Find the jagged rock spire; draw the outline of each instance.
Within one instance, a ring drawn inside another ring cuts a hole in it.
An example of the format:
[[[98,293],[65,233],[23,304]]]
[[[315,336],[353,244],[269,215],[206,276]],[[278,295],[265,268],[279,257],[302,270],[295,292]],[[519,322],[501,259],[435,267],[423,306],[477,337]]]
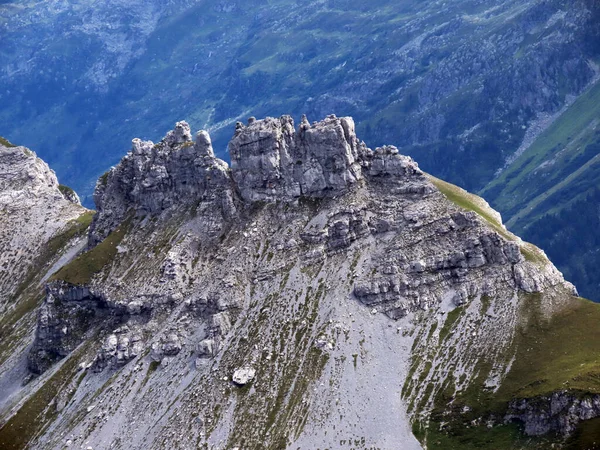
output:
[[[279,119],[269,118],[257,121],[250,121],[247,126],[238,126],[234,136],[229,145],[233,176],[244,200],[271,200],[295,198],[300,196],[321,197],[335,194],[360,180],[362,176],[360,161],[364,159],[367,149],[366,145],[357,139],[352,118],[341,118],[331,115],[324,120],[311,126],[304,115],[299,128],[295,129],[293,119],[289,116],[283,116]]]
[[[225,218],[235,215],[235,201],[247,202],[262,201],[292,201],[300,197],[320,198],[337,195],[350,188],[366,176],[397,183],[400,177],[405,188],[424,193],[431,187],[414,161],[408,157],[399,155],[396,147],[384,147],[373,151],[357,138],[353,119],[349,117],[339,118],[333,115],[311,125],[304,115],[297,130],[291,116],[285,115],[279,118],[249,119],[247,125],[238,122],[229,145],[232,171],[225,162],[215,157],[208,131],[198,131],[194,142],[188,123],[181,121],[158,143],[133,139],[131,150],[116,167],[98,180],[94,197],[98,211],[91,230],[90,245],[95,245],[119,225],[131,209],[142,214],[157,214],[168,208],[201,202],[214,202]]]
[[[198,132],[194,143],[188,123],[181,121],[158,144],[133,138],[131,151],[123,158],[119,164],[98,180],[94,195],[98,213],[94,219],[90,234],[90,246],[98,243],[122,222],[131,209],[140,214],[157,214],[171,207],[183,206],[198,202],[201,199],[218,203],[217,207],[227,216],[233,214],[235,208],[232,201],[233,191],[227,163],[214,157],[210,136],[206,131]]]

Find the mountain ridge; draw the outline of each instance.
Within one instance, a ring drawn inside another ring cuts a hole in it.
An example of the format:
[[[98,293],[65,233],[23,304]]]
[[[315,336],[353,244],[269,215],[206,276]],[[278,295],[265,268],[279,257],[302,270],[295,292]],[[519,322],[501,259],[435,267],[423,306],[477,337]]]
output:
[[[57,1],[0,4],[0,52],[5,63],[0,69],[0,79],[6,88],[0,95],[0,119],[9,138],[37,150],[59,174],[62,180],[81,194],[84,204],[92,208],[95,179],[121,158],[121,151],[136,134],[158,139],[180,117],[211,133],[217,156],[228,161],[229,128],[245,117],[290,113],[298,122],[303,112],[312,118],[334,113],[355,118],[358,131],[371,148],[392,142],[416,159],[424,170],[469,190],[482,193],[505,218],[513,231],[547,250],[563,272],[576,281],[582,293],[596,301],[598,244],[585,225],[574,226],[559,211],[573,199],[594,224],[596,219],[585,204],[598,177],[595,162],[586,159],[599,153],[594,145],[581,152],[573,144],[587,146],[590,135],[551,133],[562,122],[575,122],[593,114],[586,124],[592,128],[599,115],[587,90],[597,81],[600,58],[600,8],[595,0],[524,0],[458,0],[441,5],[437,2],[377,0],[366,5],[356,0],[315,1],[300,5],[289,0],[257,1],[172,0],[168,2],[112,0],[101,5],[87,0],[72,4]],[[560,229],[545,227],[546,223],[561,223]]]
[[[96,191],[98,210],[88,230],[88,246],[49,277],[34,330],[27,320],[16,321],[16,329],[25,329],[10,358],[0,365],[0,389],[12,389],[1,408],[0,443],[7,448],[61,448],[68,444],[103,448],[234,448],[316,448],[351,442],[357,447],[452,448],[464,444],[464,438],[495,448],[502,442],[517,448],[543,448],[580,439],[582,427],[598,416],[597,343],[572,329],[572,316],[591,324],[600,314],[597,305],[580,299],[542,251],[511,234],[484,200],[422,172],[414,161],[391,146],[370,150],[355,135],[352,119],[329,116],[321,122],[294,124],[289,116],[238,123],[231,141],[232,168],[213,155],[209,134],[201,131],[193,139],[189,126],[182,121],[157,144],[137,139],[119,165],[98,180]],[[24,374],[27,364],[36,377]]]

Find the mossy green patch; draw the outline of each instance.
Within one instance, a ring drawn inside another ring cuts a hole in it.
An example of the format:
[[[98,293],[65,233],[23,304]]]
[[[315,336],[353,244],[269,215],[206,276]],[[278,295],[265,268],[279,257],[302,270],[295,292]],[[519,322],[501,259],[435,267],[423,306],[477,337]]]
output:
[[[102,186],[106,186],[108,181],[108,178],[110,171],[108,171],[104,173],[99,177],[99,181]]]
[[[152,375],[159,367],[161,363],[160,361],[153,360],[149,363],[148,368],[146,374],[142,382],[141,387],[142,388],[145,386]]]
[[[150,362],[148,369],[148,375],[150,375],[154,373],[158,368],[160,365],[160,361],[156,361],[154,360]]]
[[[494,216],[490,207],[486,205],[483,199],[460,188],[459,187],[441,180],[430,175],[427,175],[428,178],[441,193],[450,201],[465,210],[474,212],[484,219],[493,229],[508,240],[516,240],[515,236],[508,232],[499,220]]]
[[[507,424],[497,425],[489,428],[484,425],[466,425],[458,429],[444,430],[443,425],[432,423],[425,430],[421,430],[419,435],[423,441],[426,436],[426,449],[453,450],[500,450],[535,449],[544,450],[550,447],[547,440],[542,438],[532,438],[524,435],[517,424]]]
[[[600,418],[595,418],[580,423],[571,437],[567,441],[564,448],[568,450],[579,450],[583,449],[588,450],[596,450],[600,449]]]
[[[17,146],[13,144],[6,139],[1,136],[0,137],[0,145],[10,148],[15,147]]]
[[[569,389],[589,393],[600,393],[600,316],[600,305],[584,299],[566,296],[562,309],[553,313],[549,319],[545,318],[544,304],[542,296],[538,294],[523,295],[521,302],[521,316],[525,318],[524,324],[518,329],[515,339],[516,351],[516,358],[507,376],[497,394],[498,399],[506,401],[515,398],[529,398],[547,394],[562,389]]]
[[[59,191],[65,196],[69,196],[71,197],[76,195],[75,191],[71,188],[65,185],[60,184],[58,187]]]
[[[95,211],[86,211],[74,220],[70,221],[65,231],[54,237],[49,241],[47,246],[50,253],[54,254],[66,246],[67,243],[72,239],[84,235],[87,231],[92,221]]]
[[[463,311],[465,309],[461,307],[457,307],[450,311],[446,315],[446,319],[440,331],[439,336],[439,342],[443,343],[447,337]]]
[[[128,232],[131,225],[131,219],[127,219],[98,245],[90,250],[80,255],[67,265],[63,267],[55,274],[51,278],[51,280],[61,280],[74,285],[84,285],[89,283],[95,275],[102,271],[102,269],[114,260],[118,252],[117,247]]]

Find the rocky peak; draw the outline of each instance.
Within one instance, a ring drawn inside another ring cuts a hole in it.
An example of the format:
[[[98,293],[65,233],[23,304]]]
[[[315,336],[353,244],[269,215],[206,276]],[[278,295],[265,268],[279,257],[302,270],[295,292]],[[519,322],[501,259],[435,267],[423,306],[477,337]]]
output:
[[[247,126],[237,123],[235,134],[229,145],[233,176],[244,200],[271,200],[296,198],[301,196],[320,197],[335,195],[362,178],[361,163],[367,152],[367,146],[356,138],[354,122],[350,117],[338,118],[334,115],[330,115],[323,121],[310,124],[304,115],[297,130],[291,116],[283,116],[279,119],[269,118],[257,121],[251,118]]]
[[[63,197],[58,189],[59,184],[55,174],[44,161],[36,157],[35,153],[24,147],[8,147],[0,143],[0,162],[2,169],[0,173],[0,193],[6,196],[9,191],[11,196],[35,196],[49,194]]]
[[[90,235],[90,244],[94,245],[100,241],[121,223],[128,213],[133,210],[138,214],[157,214],[171,207],[184,206],[201,201],[205,203],[217,202],[216,208],[227,216],[233,213],[235,209],[232,198],[232,187],[227,163],[214,157],[210,136],[204,131],[199,131],[194,142],[187,122],[178,122],[174,129],[155,145],[152,141],[143,141],[137,138],[132,141],[132,148],[119,164],[100,178],[97,183],[94,198],[98,213],[95,218]]]
[[[188,123],[181,121],[158,144],[134,138],[131,150],[116,167],[99,179],[94,196],[98,212],[92,227],[91,246],[100,241],[121,223],[130,210],[143,214],[157,214],[167,209],[196,202],[205,205],[214,202],[224,217],[231,217],[236,211],[235,202],[276,201],[293,201],[301,197],[317,198],[332,197],[345,191],[366,177],[395,182],[400,178],[404,179],[403,188],[423,193],[434,190],[411,158],[400,155],[396,147],[388,146],[371,150],[357,138],[353,119],[349,117],[339,118],[333,115],[311,125],[304,115],[297,129],[292,118],[286,115],[279,118],[249,119],[247,125],[237,123],[234,135],[229,144],[231,171],[226,162],[215,157],[209,133],[203,130],[198,132],[194,142]]]
[[[0,139],[0,250],[0,268],[0,314],[17,289],[20,281],[24,279],[29,269],[43,256],[44,250],[43,246],[73,219],[77,217],[85,211],[79,203],[78,197],[70,188],[60,185],[53,170],[32,151],[22,146],[13,146],[6,141]]]
[[[0,140],[0,209],[9,211],[18,208],[29,203],[44,199],[48,201],[60,203],[65,200],[80,206],[79,196],[71,189],[59,184],[55,172],[31,150],[22,146],[15,146],[4,140]]]

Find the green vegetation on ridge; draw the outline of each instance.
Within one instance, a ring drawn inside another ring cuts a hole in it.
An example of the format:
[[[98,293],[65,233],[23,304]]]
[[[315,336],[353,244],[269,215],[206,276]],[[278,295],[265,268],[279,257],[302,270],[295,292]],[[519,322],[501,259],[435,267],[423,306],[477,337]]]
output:
[[[447,199],[465,210],[474,212],[484,219],[496,232],[508,240],[517,240],[518,238],[507,230],[494,214],[494,212],[488,204],[482,198],[470,193],[459,187],[441,180],[428,174],[429,179]],[[544,265],[549,261],[540,249],[530,243],[520,241],[520,251],[526,260],[539,265]]]
[[[429,179],[444,196],[453,203],[466,210],[474,212],[484,219],[493,229],[508,240],[515,240],[516,238],[504,228],[502,224],[493,214],[491,209],[482,198],[470,193],[459,187],[439,179],[430,175],[427,175]]]
[[[84,285],[89,283],[95,274],[101,272],[104,267],[112,262],[118,253],[117,247],[128,232],[131,224],[131,219],[128,219],[112,232],[100,243],[90,250],[80,255],[68,264],[63,267],[51,277],[51,280],[61,280],[74,285]]]
[[[13,144],[6,139],[1,136],[0,137],[0,145],[1,145],[5,147],[12,148],[10,147],[15,147],[17,146]]]

